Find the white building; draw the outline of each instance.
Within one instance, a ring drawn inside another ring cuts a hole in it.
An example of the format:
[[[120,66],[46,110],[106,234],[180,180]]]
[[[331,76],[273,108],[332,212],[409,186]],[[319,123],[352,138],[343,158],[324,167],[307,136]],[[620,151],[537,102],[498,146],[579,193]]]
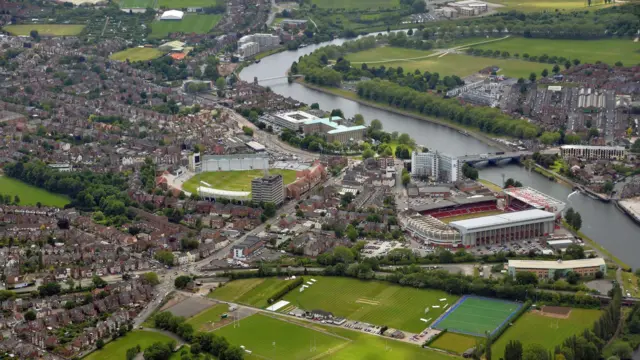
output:
[[[462,179],[462,167],[458,158],[453,156],[438,152],[433,152],[419,153],[415,151],[412,154],[411,165],[412,163],[412,176],[422,177],[427,176],[438,182],[452,183]]]
[[[161,15],[160,20],[182,20],[184,16],[184,12],[177,10],[170,10],[166,11]]]
[[[238,53],[241,57],[245,57],[244,58],[253,56],[259,53],[260,52],[260,48],[257,42],[249,42],[243,44],[238,47]]]
[[[460,231],[462,242],[464,246],[476,246],[498,244],[503,244],[511,241],[532,239],[533,238],[547,236],[553,233],[556,217],[553,213],[537,209],[507,213],[496,215],[464,220],[449,222],[450,226]]]
[[[282,113],[273,115],[270,120],[276,125],[294,131],[301,131],[303,128],[303,126],[307,121],[320,119],[318,117],[302,111],[294,111],[292,112]]]
[[[574,157],[594,160],[603,159],[618,159],[626,156],[626,150],[624,147],[616,146],[595,146],[573,145],[563,145],[561,148],[561,156],[564,158]]]
[[[279,36],[270,34],[253,34],[244,36],[238,40],[238,52],[240,56],[248,57],[277,46],[280,44],[280,40]]]

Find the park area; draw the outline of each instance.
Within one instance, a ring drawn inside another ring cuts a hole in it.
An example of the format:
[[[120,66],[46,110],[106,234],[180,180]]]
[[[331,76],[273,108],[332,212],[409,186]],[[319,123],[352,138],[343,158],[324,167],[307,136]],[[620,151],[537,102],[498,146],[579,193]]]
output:
[[[607,6],[604,5],[604,0],[594,0],[591,2],[592,6],[587,8],[585,0],[555,0],[533,1],[529,0],[525,1],[521,0],[492,0],[491,3],[502,5],[505,7],[497,9],[502,11],[515,10],[522,12],[538,12],[546,10],[569,10],[584,9],[597,10]]]
[[[209,297],[225,301],[239,303],[262,308],[268,306],[268,299],[274,294],[284,288],[295,280],[286,280],[274,277],[268,278],[258,278],[242,279],[229,282],[218,288],[209,294]]]
[[[601,315],[601,311],[598,310],[567,308],[571,312],[566,316],[559,317],[553,316],[541,315],[533,311],[528,312],[523,315],[493,343],[493,355],[497,358],[502,357],[507,343],[512,340],[519,340],[525,348],[530,344],[544,344],[546,348],[553,349],[555,345],[560,345],[566,338],[580,333],[586,329],[590,329],[594,323]]]
[[[459,298],[442,291],[410,288],[379,281],[365,281],[348,278],[319,276],[312,278],[317,281],[300,292],[298,287],[285,295],[284,300],[289,301],[291,305],[307,310],[319,309],[330,312],[337,316],[353,320],[366,322],[377,325],[383,325],[401,330],[418,333],[425,329],[430,323],[441,315],[448,305],[453,305]],[[309,283],[310,278],[305,276],[305,283]]]
[[[13,35],[20,36],[29,36],[32,30],[36,30],[42,36],[72,36],[79,35],[86,25],[74,25],[52,24],[22,24],[20,25],[8,25],[3,27],[4,30]]]
[[[439,337],[429,345],[430,347],[444,350],[452,352],[459,354],[462,354],[469,349],[474,347],[479,340],[481,344],[485,342],[485,338],[478,338],[466,335],[450,332],[446,332]]]
[[[140,345],[141,349],[143,350],[156,342],[167,342],[173,340],[168,336],[160,333],[148,331],[136,331],[129,332],[126,336],[117,339],[117,340],[109,342],[103,349],[95,351],[83,359],[86,360],[102,360],[125,359],[127,350],[130,348],[136,347],[136,345]]]
[[[347,1],[339,0],[312,0],[312,4],[319,8],[324,9],[368,9],[391,8],[400,7],[400,0],[345,0]]]
[[[17,194],[20,200],[19,204],[35,206],[39,203],[44,206],[57,207],[61,208],[70,203],[69,199],[62,195],[52,193],[40,188],[38,188],[20,181],[6,176],[0,176],[0,195],[10,195],[12,202]]]
[[[209,15],[186,14],[182,20],[160,20],[154,21],[151,25],[151,38],[164,38],[173,33],[184,33],[188,34],[192,33],[201,34],[205,34],[215,27],[221,19],[222,15],[215,14]]]
[[[110,56],[111,59],[119,61],[124,61],[128,60],[132,62],[151,60],[160,57],[165,53],[155,48],[137,48],[131,48],[115,53]]]
[[[219,303],[207,309],[188,319],[185,323],[191,324],[196,331],[209,331],[215,328],[216,323],[219,323],[222,319],[222,315],[228,312],[229,308],[229,304]]]
[[[518,310],[522,305],[514,302],[471,296],[465,296],[443,317],[433,325],[433,328],[471,335],[483,337],[487,332],[492,333],[498,329],[502,324],[508,321]]]
[[[457,54],[451,54],[431,56],[434,52],[408,49],[404,49],[388,47],[384,48],[376,48],[350,54],[346,58],[352,62],[365,63],[370,67],[378,67],[383,65],[387,68],[392,67],[396,68],[401,67],[407,72],[412,72],[417,69],[422,72],[439,73],[441,77],[449,75],[456,75],[460,77],[468,76],[490,66],[497,66],[501,69],[497,73],[504,75],[517,78],[521,77],[528,78],[531,72],[538,74],[545,68],[551,69],[551,65],[520,60],[491,58]]]
[[[583,63],[594,63],[598,60],[613,66],[618,60],[628,66],[635,65],[640,63],[640,42],[635,42],[630,39],[583,40],[539,39],[513,37],[497,42],[471,46],[474,48],[485,50],[492,50],[507,51],[512,55],[517,53],[521,56],[526,53],[532,56],[540,56],[546,54],[549,56],[561,56],[571,59],[578,59]],[[551,70],[552,65],[545,65]]]
[[[153,8],[156,2],[156,0],[119,0],[118,3],[120,7],[124,9],[135,8]]]
[[[182,186],[182,190],[192,193],[197,193],[198,186],[205,186],[220,190],[235,191],[251,191],[251,181],[255,178],[261,177],[265,174],[263,170],[247,170],[245,171],[231,171],[205,172],[197,174],[185,182]],[[269,173],[273,175],[279,174],[283,176],[283,181],[285,185],[296,181],[296,173],[294,170],[270,169]],[[205,185],[202,182],[209,184],[210,186]]]

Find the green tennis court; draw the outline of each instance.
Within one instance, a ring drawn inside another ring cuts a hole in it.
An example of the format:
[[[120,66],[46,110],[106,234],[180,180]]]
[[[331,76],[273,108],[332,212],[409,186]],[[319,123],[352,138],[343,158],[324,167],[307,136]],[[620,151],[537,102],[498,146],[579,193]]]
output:
[[[514,302],[477,297],[463,297],[445,316],[436,323],[433,327],[439,329],[448,329],[448,331],[480,336],[484,336],[486,332],[493,332],[512,316],[513,316],[522,305]]]

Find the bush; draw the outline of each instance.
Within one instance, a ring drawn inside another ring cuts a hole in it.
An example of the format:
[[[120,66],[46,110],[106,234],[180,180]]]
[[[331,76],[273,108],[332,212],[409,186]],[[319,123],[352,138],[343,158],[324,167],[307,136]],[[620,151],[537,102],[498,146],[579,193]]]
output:
[[[305,281],[302,277],[297,277],[296,279],[288,284],[284,287],[278,290],[273,294],[270,296],[268,301],[270,304],[274,303],[280,299],[284,296],[289,292],[299,286]]]

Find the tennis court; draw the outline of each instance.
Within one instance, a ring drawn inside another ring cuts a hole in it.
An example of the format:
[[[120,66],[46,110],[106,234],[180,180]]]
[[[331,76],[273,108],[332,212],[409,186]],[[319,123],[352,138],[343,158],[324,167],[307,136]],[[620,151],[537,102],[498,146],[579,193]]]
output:
[[[514,302],[471,296],[465,296],[457,303],[440,319],[431,327],[438,329],[448,329],[448,331],[478,336],[484,336],[486,332],[492,333],[513,316],[522,305]]]

